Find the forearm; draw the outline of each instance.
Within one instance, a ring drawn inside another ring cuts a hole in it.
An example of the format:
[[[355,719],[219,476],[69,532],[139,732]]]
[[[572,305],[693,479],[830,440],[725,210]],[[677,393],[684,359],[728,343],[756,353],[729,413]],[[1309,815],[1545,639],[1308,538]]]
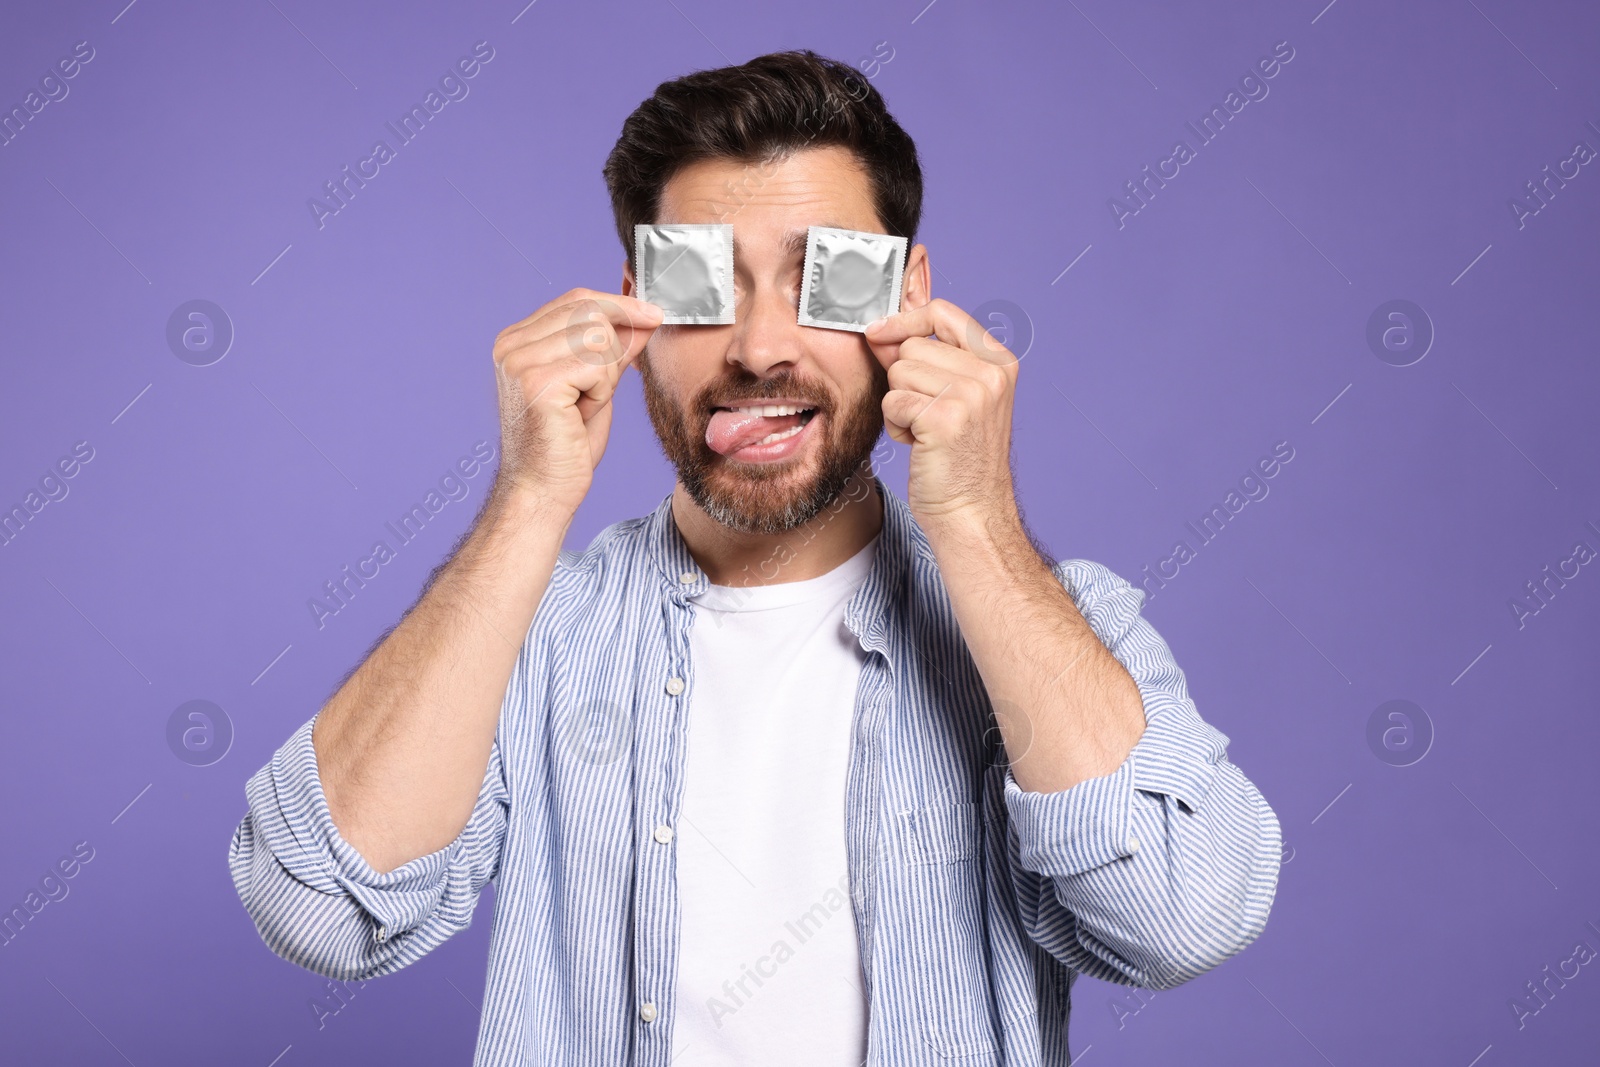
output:
[[[1145,715],[1140,692],[1132,677],[1100,641],[1057,578],[1032,547],[1018,519],[952,523],[928,531],[961,631],[991,697],[1016,782],[1026,790],[1050,793],[1115,771],[1145,730]]]
[[[506,688],[523,641],[552,574],[571,515],[497,484],[468,538],[419,601],[330,700],[316,719],[313,740],[322,787],[339,833],[381,874],[446,846],[465,828],[484,778]]]
[[[1222,755],[1198,775],[1192,762],[1158,757],[1080,786],[1089,793],[1037,794],[1006,787],[1005,801],[1016,832],[1011,860],[1022,918],[1031,938],[1068,965],[1101,980],[1168,990],[1219,965],[1254,941],[1266,926],[1277,883],[1283,837],[1275,814],[1254,784]],[[1223,739],[1193,717],[1168,706],[1160,715],[1185,720],[1164,730],[1167,740],[1220,752]]]

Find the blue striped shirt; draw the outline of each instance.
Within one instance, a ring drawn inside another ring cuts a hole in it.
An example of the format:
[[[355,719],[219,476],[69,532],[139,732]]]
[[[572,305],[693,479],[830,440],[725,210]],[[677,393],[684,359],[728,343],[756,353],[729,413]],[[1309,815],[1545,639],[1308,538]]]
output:
[[[961,635],[930,546],[905,504],[877,479],[884,502],[883,536],[870,574],[848,604],[846,623],[867,653],[855,701],[847,783],[848,906],[857,928],[868,1013],[869,1065],[1067,1065],[1070,989],[1078,974],[1149,989],[1168,990],[1237,954],[1264,930],[1280,871],[1281,827],[1259,790],[1226,757],[1227,736],[1200,719],[1166,643],[1139,613],[1145,594],[1098,563],[1067,559],[1053,569],[1094,631],[1138,683],[1148,724],[1118,770],[1050,794],[1022,790],[1009,772],[984,685]],[[689,641],[695,596],[708,586],[671,519],[670,495],[649,515],[608,526],[583,553],[563,551],[513,667],[484,781],[468,824],[450,845],[379,875],[335,829],[320,783],[308,720],[247,784],[248,810],[229,846],[232,880],[266,944],[281,957],[334,980],[364,980],[405,967],[469,924],[481,888],[492,879],[497,892],[476,1066],[668,1067],[679,947],[673,836],[652,832],[676,824],[683,790],[686,710],[696,682]]]

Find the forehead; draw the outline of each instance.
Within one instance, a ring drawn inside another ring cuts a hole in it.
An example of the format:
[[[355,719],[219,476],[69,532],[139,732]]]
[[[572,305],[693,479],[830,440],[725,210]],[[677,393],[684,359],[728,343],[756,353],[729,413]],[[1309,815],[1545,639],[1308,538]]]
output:
[[[873,202],[869,178],[854,153],[837,146],[799,150],[783,160],[751,163],[728,159],[700,160],[681,169],[662,190],[658,223],[728,222],[734,226],[735,259],[759,247],[776,249],[789,256],[803,254],[808,226],[815,225],[884,233]]]

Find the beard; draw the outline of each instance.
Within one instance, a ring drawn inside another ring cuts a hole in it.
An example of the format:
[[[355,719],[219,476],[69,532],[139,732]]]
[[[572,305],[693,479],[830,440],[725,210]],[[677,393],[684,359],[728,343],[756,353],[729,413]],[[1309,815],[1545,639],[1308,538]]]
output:
[[[636,360],[642,379],[647,410],[661,447],[691,499],[717,523],[741,533],[777,535],[804,525],[826,509],[856,477],[871,478],[870,455],[883,429],[882,401],[889,389],[886,371],[876,359],[871,359],[872,381],[858,396],[838,401],[822,383],[787,371],[762,379],[739,367],[703,386],[685,407],[680,407],[655,379],[646,350]],[[816,408],[812,421],[820,417],[824,439],[819,442],[814,472],[807,474],[797,459],[767,464],[743,463],[718,454],[704,440],[713,408],[787,396]]]

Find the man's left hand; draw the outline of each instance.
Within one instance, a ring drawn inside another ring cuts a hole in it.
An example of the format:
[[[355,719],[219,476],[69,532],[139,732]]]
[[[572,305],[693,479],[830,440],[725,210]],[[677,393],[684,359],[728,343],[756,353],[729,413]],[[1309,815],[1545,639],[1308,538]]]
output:
[[[871,351],[886,368],[890,390],[881,402],[889,437],[911,447],[908,503],[919,524],[932,536],[952,524],[984,529],[1020,525],[1010,470],[1011,423],[1018,359],[969,314],[947,300],[935,299],[926,304],[877,321],[864,334]]]

